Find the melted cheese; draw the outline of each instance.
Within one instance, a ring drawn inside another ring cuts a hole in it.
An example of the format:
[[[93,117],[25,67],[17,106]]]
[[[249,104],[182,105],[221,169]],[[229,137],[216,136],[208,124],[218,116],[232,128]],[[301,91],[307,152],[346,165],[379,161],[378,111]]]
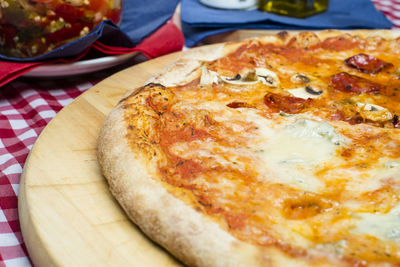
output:
[[[315,167],[331,159],[335,156],[338,147],[344,138],[337,133],[330,124],[303,119],[298,119],[291,117],[278,127],[271,125],[272,123],[266,119],[248,111],[247,118],[258,125],[259,129],[260,139],[252,148],[255,153],[256,158],[260,160],[259,164],[261,180],[276,183],[284,183],[288,185],[303,190],[317,192],[320,188],[324,186],[324,183],[314,176],[313,171]]]
[[[379,239],[387,239],[392,240],[400,244],[400,205],[397,205],[388,212],[384,214],[380,213],[357,213],[353,214],[356,224],[356,228],[352,231],[359,234],[361,234],[373,236]]]

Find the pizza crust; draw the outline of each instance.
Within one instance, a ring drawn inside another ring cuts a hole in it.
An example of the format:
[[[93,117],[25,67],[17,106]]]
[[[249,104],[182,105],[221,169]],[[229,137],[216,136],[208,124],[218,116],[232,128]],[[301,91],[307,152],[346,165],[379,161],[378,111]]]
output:
[[[98,144],[98,159],[104,175],[108,182],[112,193],[132,221],[150,238],[161,245],[186,264],[192,266],[308,266],[312,265],[321,266],[336,266],[333,260],[329,262],[313,262],[313,260],[300,257],[292,257],[273,247],[260,247],[240,241],[224,230],[215,222],[168,192],[165,185],[153,178],[146,161],[146,156],[138,150],[133,151],[126,138],[127,132],[124,120],[124,110],[121,102],[108,116],[101,129]],[[202,66],[201,62],[214,60],[235,50],[246,41],[236,43],[212,45],[200,49],[188,51],[185,55],[149,81],[167,86],[175,86],[189,81],[198,76]],[[376,30],[370,31],[341,31],[331,30],[314,33],[322,40],[329,37],[348,32],[356,35],[369,36],[379,35],[387,38],[400,37],[400,32]],[[293,37],[294,33],[280,33],[259,38],[259,42],[270,42],[285,43]],[[130,90],[126,96],[137,93]]]

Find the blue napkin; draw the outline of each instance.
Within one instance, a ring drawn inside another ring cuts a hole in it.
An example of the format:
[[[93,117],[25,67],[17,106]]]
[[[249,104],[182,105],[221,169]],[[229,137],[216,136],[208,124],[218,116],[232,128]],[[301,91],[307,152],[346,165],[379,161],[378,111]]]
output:
[[[133,47],[140,43],[143,39],[151,34],[171,18],[180,0],[154,0],[150,2],[141,0],[125,0],[120,27],[116,26],[112,21],[108,20],[103,21],[99,24],[87,35],[81,38],[40,56],[33,58],[28,58],[24,59],[4,56],[0,54],[0,60],[20,62],[33,62],[58,58],[64,58],[78,55],[87,49],[93,43],[97,40],[107,45],[119,47]]]
[[[182,0],[181,10],[182,28],[185,38],[186,45],[190,47],[209,36],[239,29],[326,29],[331,28],[336,29],[387,28],[391,28],[393,24],[379,11],[375,7],[371,0],[353,0],[349,1],[341,0],[331,0],[327,11],[303,19],[290,17],[264,12],[257,10],[242,11],[215,9],[200,4],[198,0]]]

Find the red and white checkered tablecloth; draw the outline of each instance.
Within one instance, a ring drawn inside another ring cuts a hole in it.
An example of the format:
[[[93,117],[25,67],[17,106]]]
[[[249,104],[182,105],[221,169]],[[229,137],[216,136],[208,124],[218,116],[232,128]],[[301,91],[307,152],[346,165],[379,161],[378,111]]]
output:
[[[47,124],[63,107],[67,105],[82,93],[93,86],[96,82],[109,75],[107,71],[102,77],[85,76],[77,78],[58,80],[44,80],[20,79],[0,88],[0,266],[30,266],[30,264],[24,244],[18,219],[17,200],[20,178],[25,161],[29,152],[38,136]]]
[[[121,66],[87,75],[62,79],[45,79],[21,78],[0,88],[0,266],[31,266],[22,236],[18,218],[17,201],[20,177],[24,163],[30,150],[38,136],[50,120],[64,107],[85,91],[101,80],[127,66],[126,64]],[[400,29],[400,0],[373,0],[374,4],[395,24],[394,28]]]
[[[375,4],[376,8],[386,15],[387,18],[391,20],[391,22],[395,25],[391,28],[394,29],[400,29],[400,0],[373,0],[371,1]]]

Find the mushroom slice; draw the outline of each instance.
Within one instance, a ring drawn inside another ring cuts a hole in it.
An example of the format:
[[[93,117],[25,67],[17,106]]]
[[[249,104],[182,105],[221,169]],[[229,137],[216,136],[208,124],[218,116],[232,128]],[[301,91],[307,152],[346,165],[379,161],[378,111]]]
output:
[[[323,90],[318,87],[314,85],[312,86],[305,86],[305,91],[311,95],[315,95],[313,96],[317,97],[323,93]]]
[[[233,77],[228,77],[220,76],[220,77],[224,82],[232,84],[243,85],[254,84],[258,82],[261,82],[266,85],[271,86],[277,86],[279,82],[279,79],[277,75],[273,72],[267,69],[263,68],[256,68],[253,70],[246,70],[244,71],[240,74],[238,74]]]
[[[392,119],[394,117],[393,116],[389,110],[383,107],[374,104],[364,103],[357,102],[356,105],[357,106],[357,110],[363,119],[367,119],[373,121],[380,122],[384,122]]]
[[[242,74],[237,74],[233,77],[227,77],[221,76],[220,78],[225,82],[230,84],[243,85],[254,84],[258,82],[258,78],[255,71],[246,69],[247,70],[242,71]]]
[[[299,73],[298,73],[294,75],[290,78],[291,82],[298,84],[305,84],[310,82],[310,80],[306,75]]]
[[[208,70],[207,67],[203,66],[202,68],[202,72],[199,85],[202,87],[204,86],[211,85],[214,83],[218,84],[219,80],[218,75],[216,72]]]
[[[241,78],[242,78],[240,74],[237,74],[236,76],[232,78],[226,78],[228,77],[224,78],[229,81],[234,81],[241,80]]]
[[[262,82],[264,84],[270,86],[277,86],[279,83],[279,79],[277,75],[277,74],[272,71],[265,68],[257,68],[256,67],[255,72],[258,77],[258,80]]]
[[[288,90],[292,95],[296,97],[305,99],[312,98],[316,98],[323,94],[323,90],[316,86],[310,86],[310,85],[308,86],[291,89]]]

